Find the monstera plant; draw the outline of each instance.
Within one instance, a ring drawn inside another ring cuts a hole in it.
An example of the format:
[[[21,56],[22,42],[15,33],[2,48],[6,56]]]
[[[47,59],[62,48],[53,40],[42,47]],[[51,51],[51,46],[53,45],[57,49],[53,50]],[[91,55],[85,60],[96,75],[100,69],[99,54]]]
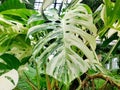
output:
[[[43,68],[44,73],[45,73],[52,76],[57,79],[64,82],[66,84],[68,84],[77,77],[78,77],[87,71],[89,67],[90,68],[93,67],[93,69],[99,68],[101,65],[99,62],[95,52],[96,44],[95,37],[97,30],[94,24],[93,23],[92,13],[90,9],[87,5],[81,4],[80,5],[77,1],[74,6],[69,6],[66,10],[63,15],[58,16],[56,11],[53,12],[56,12],[52,15],[51,13],[51,16],[47,16],[47,12],[45,13],[46,17],[49,21],[48,22],[46,21],[29,29],[28,34],[28,36],[33,35],[40,33],[38,37],[38,41],[36,43],[32,54],[32,58],[35,59],[38,64],[39,71],[40,73]],[[52,54],[52,58],[50,60],[49,58]]]
[[[33,25],[31,24],[38,22],[36,21],[42,22],[38,25],[32,26],[29,30],[27,36],[33,39],[30,40],[35,43],[33,43],[34,47],[31,59],[35,62],[37,67],[36,67],[38,71],[38,75],[42,73],[48,75],[65,84],[69,87],[70,83],[76,78],[78,78],[83,74],[88,71],[88,69],[98,70],[102,71],[102,66],[99,61],[95,52],[96,45],[96,41],[95,37],[97,32],[97,28],[93,22],[92,12],[88,6],[84,4],[80,3],[80,1],[73,0],[69,6],[65,8],[65,10],[58,15],[57,11],[52,9],[44,11],[45,9],[50,3],[44,2],[42,8],[41,13],[38,18],[38,16],[32,16],[29,21],[29,25]],[[43,17],[43,19],[41,18],[39,17]]]
[[[108,70],[108,73],[101,64],[102,64],[107,61],[108,57],[112,54],[114,48],[119,46],[119,44],[115,44],[108,54],[108,55],[102,63],[99,60],[95,50],[96,48],[96,38],[100,37],[101,38],[105,37],[109,28],[115,28],[114,24],[117,23],[117,28],[119,25],[119,20],[118,13],[119,9],[118,4],[119,0],[115,2],[113,2],[109,0],[104,0],[104,4],[100,9],[99,8],[97,13],[99,13],[96,20],[96,17],[93,18],[93,14],[94,15],[88,6],[84,4],[80,3],[80,0],[72,0],[72,2],[66,6],[63,10],[63,11],[59,9],[58,11],[51,9],[45,9],[51,4],[52,4],[53,0],[49,1],[51,2],[45,1],[44,0],[42,7],[41,12],[39,15],[30,17],[29,22],[28,22],[30,26],[33,25],[29,30],[27,35],[31,38],[32,43],[34,47],[32,55],[31,60],[33,60],[36,66],[36,70],[38,70],[38,75],[41,74],[45,74],[48,82],[47,81],[48,89],[49,90],[52,88],[50,84],[51,80],[47,79],[52,77],[54,78],[54,79],[64,83],[67,87],[61,89],[65,90],[64,89],[68,90],[68,89],[71,84],[71,82],[77,78],[78,83],[79,81],[80,87],[77,89],[82,88],[91,89],[99,88],[103,89],[107,88],[108,83],[109,85],[113,84],[119,88],[118,79],[117,81],[115,77],[113,80],[112,74]],[[99,82],[104,85],[102,86],[98,85],[98,87],[93,86],[98,82]],[[96,24],[99,24],[102,20],[102,26],[100,27],[96,27]],[[87,87],[86,84],[90,84],[88,83],[92,82],[92,86]],[[113,11],[116,12],[111,15],[109,13]],[[101,78],[98,80],[93,80],[97,78]],[[88,76],[83,75],[85,74],[86,72]],[[111,88],[115,90],[116,87]],[[64,4],[66,0],[63,0]],[[118,41],[119,43],[119,40],[117,37]],[[108,82],[107,78],[109,78]],[[39,24],[35,24],[38,23],[39,21]],[[114,40],[113,38],[111,41]],[[98,28],[99,30],[96,29]]]

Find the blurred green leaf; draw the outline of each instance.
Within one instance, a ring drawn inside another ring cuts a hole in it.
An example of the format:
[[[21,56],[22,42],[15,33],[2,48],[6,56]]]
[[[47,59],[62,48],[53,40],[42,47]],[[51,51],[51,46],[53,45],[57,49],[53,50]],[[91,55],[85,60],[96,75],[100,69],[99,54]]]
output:
[[[9,69],[9,68],[10,67],[5,64],[1,62],[0,63],[0,70],[4,70]]]
[[[21,4],[19,0],[5,0],[7,1],[3,2],[4,3],[0,5],[0,12],[3,11],[11,9],[15,9],[26,8],[25,6],[26,5],[22,3]]]
[[[13,55],[8,54],[4,54],[0,56],[0,57],[4,62],[5,60],[5,62],[9,67],[11,69],[18,69],[20,65],[20,63],[18,59]]]
[[[29,10],[24,8],[20,9],[22,8],[18,9],[13,9],[15,8],[8,10],[7,10],[0,12],[0,14],[2,14],[3,15],[5,19],[13,20],[21,22],[21,21],[25,23],[22,24],[26,24],[27,22],[27,21],[32,14],[37,14],[37,12],[33,10]]]

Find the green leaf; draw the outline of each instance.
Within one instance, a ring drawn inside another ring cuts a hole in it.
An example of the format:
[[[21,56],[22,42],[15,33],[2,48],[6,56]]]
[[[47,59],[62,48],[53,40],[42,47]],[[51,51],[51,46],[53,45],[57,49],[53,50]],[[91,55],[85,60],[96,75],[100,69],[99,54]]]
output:
[[[31,15],[36,14],[37,14],[37,12],[33,10],[30,10],[22,8],[23,9],[13,9],[7,10],[0,12],[0,14],[2,14],[6,20],[7,19],[11,20],[20,21],[18,22],[23,21],[26,25],[27,21]]]
[[[103,37],[106,35],[106,34],[110,29],[111,28],[115,27],[114,28],[114,29],[119,30],[119,24],[120,20],[119,22],[120,18],[119,15],[120,5],[120,1],[118,0],[117,0],[114,2],[113,2],[110,0],[104,0],[105,5],[103,5],[103,8],[101,12],[101,19],[102,19],[104,23],[104,27],[102,27],[99,33],[100,36]]]
[[[8,66],[12,69],[18,69],[20,65],[20,63],[18,59],[13,55],[8,54],[4,54],[0,56],[0,57],[4,62],[5,60],[5,62],[7,65]]]
[[[114,14],[111,12],[113,12],[113,8],[114,4],[110,1],[112,0],[104,0],[105,6],[104,4],[103,9],[101,13],[102,17],[102,19],[106,25],[110,23],[113,18],[112,18]]]
[[[19,0],[7,0],[1,5],[0,6],[0,12],[3,11],[11,9],[14,9],[25,8],[25,4],[22,3],[21,4]]]
[[[30,56],[26,57],[21,60],[21,65],[23,65],[27,63],[30,58]]]
[[[0,18],[0,25],[1,23],[0,29],[0,33],[5,34],[9,34],[7,33],[11,34],[9,33],[13,34],[16,34],[25,33],[27,28],[23,26],[23,24],[18,22],[14,20],[10,20],[3,17],[3,15],[1,15]],[[6,26],[7,26],[7,27],[6,28]]]
[[[17,50],[11,53],[14,54],[15,54],[15,55],[19,53],[21,54],[20,50],[21,51],[25,50],[24,52],[26,53],[26,50],[30,49],[28,45],[29,43],[29,45],[31,44],[26,41],[25,40],[26,35],[27,31],[27,27],[25,25],[27,21],[27,20],[31,14],[35,13],[34,11],[25,9],[20,9],[16,10],[14,9],[10,9],[12,10],[8,10],[1,12],[0,13],[1,13],[0,16],[0,48],[1,48],[0,52],[1,54],[7,51],[11,52],[13,49],[17,48]],[[27,54],[22,55],[16,55],[22,57],[22,59],[24,55],[28,55]],[[18,19],[21,18],[21,20]],[[18,18],[15,18],[16,17]],[[22,53],[23,54],[23,51]]]
[[[7,65],[3,63],[0,62],[0,70],[4,70],[9,69]]]

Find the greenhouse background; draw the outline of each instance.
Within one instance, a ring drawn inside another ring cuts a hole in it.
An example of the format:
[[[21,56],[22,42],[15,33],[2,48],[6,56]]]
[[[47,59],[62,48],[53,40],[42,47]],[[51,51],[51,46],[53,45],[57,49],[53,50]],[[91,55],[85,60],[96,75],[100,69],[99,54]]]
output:
[[[34,5],[34,9],[36,10],[40,9],[40,7],[42,4],[43,0],[35,0]],[[53,5],[49,7],[59,9],[60,5],[62,2],[61,0],[55,0]],[[67,0],[66,3],[70,3],[71,1],[72,0]]]

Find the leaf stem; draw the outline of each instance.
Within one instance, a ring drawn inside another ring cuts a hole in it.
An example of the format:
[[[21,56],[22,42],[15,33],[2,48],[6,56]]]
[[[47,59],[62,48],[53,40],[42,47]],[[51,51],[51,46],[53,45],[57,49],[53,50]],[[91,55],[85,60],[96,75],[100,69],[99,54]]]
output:
[[[104,37],[103,36],[108,29],[109,27],[109,25],[105,25],[107,26],[103,26],[102,30],[99,31],[97,36],[96,37],[99,35],[100,37]]]
[[[40,81],[40,76],[38,68],[37,62],[35,62],[36,69],[36,73],[37,83],[38,89],[40,90],[40,82],[39,79]]]
[[[118,81],[111,79],[113,78],[109,76],[102,73],[98,73],[96,74],[87,76],[85,80],[83,82],[83,87],[86,83],[87,82],[91,81],[89,80],[100,78],[106,81],[108,82],[106,83],[110,83],[109,84],[117,87],[118,89],[119,90],[120,90],[120,84],[118,83],[116,82]]]
[[[46,78],[47,90],[52,90],[49,78],[50,77],[46,74],[45,73]]]
[[[24,73],[24,74],[27,80],[26,80],[29,85],[31,86],[33,90],[39,90],[30,80],[28,76],[27,76],[25,72]]]
[[[77,89],[75,90],[80,90],[81,86],[82,86],[81,83],[82,83],[80,78],[77,78],[77,79],[79,83],[79,85]]]
[[[110,56],[116,47],[117,45],[120,41],[120,36],[117,42],[112,48],[103,62],[104,65],[108,60]]]

